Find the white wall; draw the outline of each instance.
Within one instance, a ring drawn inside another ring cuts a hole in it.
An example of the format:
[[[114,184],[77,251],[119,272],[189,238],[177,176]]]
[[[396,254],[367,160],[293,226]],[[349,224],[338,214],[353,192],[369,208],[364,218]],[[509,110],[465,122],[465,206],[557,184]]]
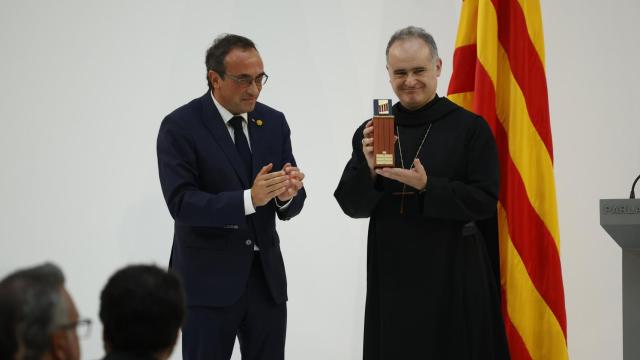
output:
[[[64,267],[70,289],[82,313],[97,323],[91,338],[82,343],[85,359],[101,357],[101,330],[97,316],[99,292],[112,271],[130,262],[152,262],[167,265],[172,235],[172,222],[162,199],[156,168],[155,141],[160,120],[170,111],[206,91],[203,54],[217,33],[238,32],[256,41],[270,78],[260,100],[285,112],[292,128],[294,152],[307,175],[306,187],[309,197],[303,213],[291,222],[279,224],[289,279],[290,294],[287,357],[293,359],[356,359],[361,357],[365,279],[366,221],[353,221],[342,214],[332,195],[350,151],[350,139],[356,126],[370,115],[372,98],[393,97],[384,70],[384,47],[392,31],[410,24],[422,26],[435,35],[445,64],[438,93],[446,94],[461,2],[448,0],[412,1],[202,1],[0,1],[0,277],[17,268],[51,260]],[[638,99],[640,53],[636,50],[635,21],[640,14],[640,4],[629,0],[591,5],[576,0],[543,2],[551,117],[554,139],[570,354],[575,359],[622,359],[620,250],[598,225],[598,198],[626,197],[631,180],[640,169]]]
[[[571,0],[558,2],[544,1],[543,7],[546,41],[551,120],[554,138],[556,178],[562,247],[562,261],[568,322],[569,351],[573,359],[622,359],[621,250],[599,225],[598,198],[628,198],[631,184],[640,171],[640,122],[637,118],[640,108],[639,72],[640,55],[637,45],[637,20],[640,13],[640,3],[634,1],[592,2]]]

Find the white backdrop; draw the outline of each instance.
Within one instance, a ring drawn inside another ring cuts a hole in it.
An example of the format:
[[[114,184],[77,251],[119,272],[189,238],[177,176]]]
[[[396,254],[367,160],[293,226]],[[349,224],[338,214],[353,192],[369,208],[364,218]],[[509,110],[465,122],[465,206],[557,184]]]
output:
[[[444,66],[438,93],[446,94],[461,2],[448,0],[408,1],[236,1],[94,1],[66,0],[58,1],[0,0],[0,277],[14,269],[50,260],[62,265],[81,313],[94,319],[94,334],[82,343],[84,359],[102,357],[101,330],[97,316],[99,293],[109,274],[128,263],[151,262],[166,267],[172,239],[172,222],[162,198],[156,168],[155,141],[160,122],[171,110],[206,92],[204,52],[218,33],[240,33],[256,41],[270,78],[260,100],[285,112],[290,122],[294,152],[307,177],[308,200],[302,214],[290,222],[278,224],[288,273],[290,294],[287,351],[288,359],[361,359],[365,278],[366,221],[349,219],[342,214],[332,195],[350,151],[350,140],[355,127],[371,114],[371,99],[393,97],[384,68],[384,48],[392,31],[410,24],[424,27],[436,37]],[[639,132],[639,62],[635,24],[640,12],[640,3],[629,0],[590,4],[575,0],[543,1],[551,116],[554,144],[570,354],[573,359],[622,359],[621,280],[621,251],[598,225],[598,198],[627,197],[631,182],[640,169]],[[180,359],[179,347],[172,358]]]

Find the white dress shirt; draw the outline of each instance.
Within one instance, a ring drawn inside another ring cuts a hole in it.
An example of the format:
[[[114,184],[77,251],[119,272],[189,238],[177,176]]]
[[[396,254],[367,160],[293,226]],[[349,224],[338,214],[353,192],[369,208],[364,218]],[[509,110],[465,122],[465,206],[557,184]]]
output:
[[[234,115],[221,105],[220,105],[211,92],[211,96],[214,103],[223,120],[230,135],[232,141],[236,142],[234,137],[235,131],[229,122],[234,116],[238,116],[242,117],[242,128],[250,149],[251,151],[251,143],[248,130],[248,119],[247,121],[248,114],[245,113]],[[244,210],[245,215],[250,215],[256,212],[251,196],[251,188],[244,190],[243,194]],[[290,199],[285,204],[281,205],[274,198],[274,202],[279,210],[285,210],[290,204],[292,199]],[[255,244],[254,246],[254,250],[259,250]],[[254,179],[250,179],[251,182]]]

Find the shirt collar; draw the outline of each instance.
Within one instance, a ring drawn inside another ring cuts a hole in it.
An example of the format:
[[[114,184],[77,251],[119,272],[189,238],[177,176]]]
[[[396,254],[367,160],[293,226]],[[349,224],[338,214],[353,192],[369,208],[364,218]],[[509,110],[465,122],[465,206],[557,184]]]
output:
[[[242,117],[245,123],[247,122],[247,113],[243,113],[241,114],[235,115],[230,112],[225,108],[217,101],[213,95],[213,92],[210,92],[211,97],[213,101],[225,124],[227,124],[229,120],[235,116],[239,116]]]

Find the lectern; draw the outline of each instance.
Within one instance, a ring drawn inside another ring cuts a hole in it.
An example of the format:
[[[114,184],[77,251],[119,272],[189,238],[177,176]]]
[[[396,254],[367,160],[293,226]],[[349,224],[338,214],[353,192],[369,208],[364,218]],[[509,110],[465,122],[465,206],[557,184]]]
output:
[[[640,199],[600,199],[600,224],[622,249],[623,323],[623,359],[640,359]]]

